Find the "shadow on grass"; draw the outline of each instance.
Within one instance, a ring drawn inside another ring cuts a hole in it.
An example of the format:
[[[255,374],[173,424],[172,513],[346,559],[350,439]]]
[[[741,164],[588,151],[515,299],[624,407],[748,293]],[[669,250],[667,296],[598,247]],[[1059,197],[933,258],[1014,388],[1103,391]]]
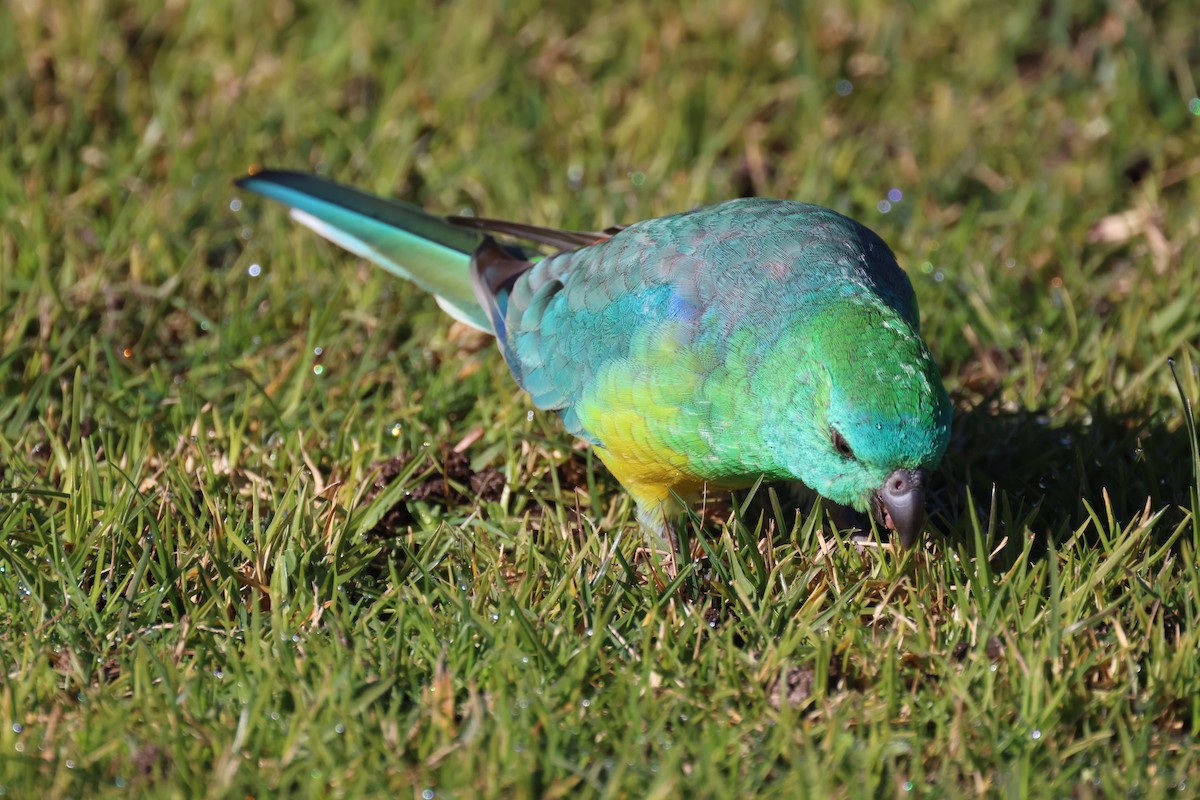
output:
[[[1045,551],[1047,540],[1063,541],[1090,518],[1089,508],[1103,520],[1110,515],[1117,525],[1126,524],[1147,509],[1166,512],[1158,531],[1165,538],[1186,513],[1194,484],[1188,435],[1169,414],[1132,411],[1117,412],[1095,405],[1074,419],[1065,419],[1038,409],[1002,409],[993,397],[968,410],[957,412],[953,440],[941,467],[941,482],[930,501],[931,513],[953,542],[974,550],[970,519],[972,502],[985,532],[990,515],[1021,522],[1036,538],[1031,554],[1038,556]],[[1022,542],[1010,541],[998,557],[1008,562],[1022,550]],[[994,549],[1000,543],[994,541],[986,544]],[[1096,535],[1091,525],[1085,535]]]

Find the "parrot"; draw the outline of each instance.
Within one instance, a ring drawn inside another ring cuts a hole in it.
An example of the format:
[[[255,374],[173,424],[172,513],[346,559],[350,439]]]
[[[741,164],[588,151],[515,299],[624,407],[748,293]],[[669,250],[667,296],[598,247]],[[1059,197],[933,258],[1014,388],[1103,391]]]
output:
[[[866,226],[827,207],[782,199],[740,198],[597,232],[572,231],[470,216],[440,216],[309,174],[253,168],[235,185],[287,206],[295,222],[428,291],[451,317],[494,336],[509,371],[538,409],[556,411],[567,431],[586,441],[635,503],[637,520],[651,534],[674,543],[676,518],[709,489],[739,489],[767,481],[797,481],[842,508],[870,515],[909,549],[923,532],[929,478],[948,446],[953,411],[939,371],[922,336],[914,287],[885,242]]]

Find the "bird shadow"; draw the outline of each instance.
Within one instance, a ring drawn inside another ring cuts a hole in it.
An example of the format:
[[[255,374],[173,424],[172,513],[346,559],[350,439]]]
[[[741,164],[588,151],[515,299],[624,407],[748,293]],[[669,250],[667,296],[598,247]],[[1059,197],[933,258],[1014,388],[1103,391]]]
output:
[[[994,395],[956,413],[953,439],[939,471],[940,480],[929,501],[934,527],[942,530],[951,546],[961,546],[972,556],[986,555],[1003,563],[1020,557],[1041,558],[1049,544],[1065,540],[1082,528],[1084,539],[1097,536],[1096,526],[1083,525],[1096,514],[1123,526],[1149,509],[1165,511],[1157,533],[1164,538],[1187,513],[1195,485],[1188,432],[1180,423],[1183,411],[1115,410],[1096,403],[1070,414],[1005,405]],[[978,554],[973,516],[987,535],[982,543],[989,553]]]

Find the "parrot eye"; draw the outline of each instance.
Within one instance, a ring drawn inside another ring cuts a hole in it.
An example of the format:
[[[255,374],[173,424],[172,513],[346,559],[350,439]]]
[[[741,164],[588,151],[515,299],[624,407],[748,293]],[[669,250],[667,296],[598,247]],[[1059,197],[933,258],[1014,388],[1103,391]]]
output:
[[[839,454],[845,458],[850,459],[854,459],[854,454],[850,446],[842,435],[835,429],[831,429],[831,442],[834,448]]]

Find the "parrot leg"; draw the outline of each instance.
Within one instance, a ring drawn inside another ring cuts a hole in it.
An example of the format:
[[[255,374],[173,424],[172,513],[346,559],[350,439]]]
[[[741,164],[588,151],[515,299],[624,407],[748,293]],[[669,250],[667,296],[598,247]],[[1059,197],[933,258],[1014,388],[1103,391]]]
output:
[[[679,538],[674,526],[668,518],[666,503],[657,499],[645,502],[635,497],[637,504],[637,519],[641,527],[647,534],[647,546],[654,553],[665,556],[666,563],[665,568],[669,579],[674,579],[678,572],[677,564],[678,560]]]

